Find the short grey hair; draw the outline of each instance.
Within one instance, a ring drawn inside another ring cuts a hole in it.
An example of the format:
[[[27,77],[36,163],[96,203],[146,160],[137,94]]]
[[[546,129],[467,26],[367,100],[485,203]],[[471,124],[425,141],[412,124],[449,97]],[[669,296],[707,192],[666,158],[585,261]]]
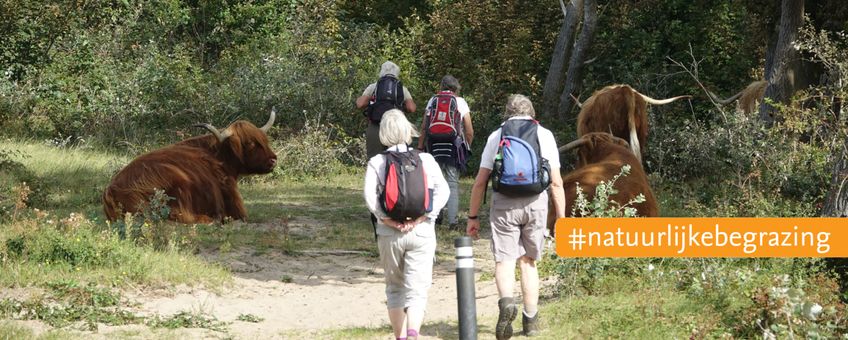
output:
[[[394,63],[390,61],[386,61],[381,65],[380,76],[381,77],[385,76],[386,75],[392,75],[396,77],[398,77],[400,72],[400,70],[399,66]]]
[[[412,138],[419,136],[418,132],[414,127],[407,119],[403,112],[397,109],[392,109],[385,112],[382,117],[380,124],[379,134],[380,142],[386,146],[391,146],[399,144],[409,144],[412,142]]]
[[[535,117],[535,111],[532,103],[528,97],[520,94],[514,94],[509,96],[505,108],[504,117],[508,118],[520,116],[526,116]]]
[[[461,88],[461,86],[456,78],[451,75],[448,74],[443,77],[441,81],[440,86],[441,90],[448,90],[454,92],[458,92]]]

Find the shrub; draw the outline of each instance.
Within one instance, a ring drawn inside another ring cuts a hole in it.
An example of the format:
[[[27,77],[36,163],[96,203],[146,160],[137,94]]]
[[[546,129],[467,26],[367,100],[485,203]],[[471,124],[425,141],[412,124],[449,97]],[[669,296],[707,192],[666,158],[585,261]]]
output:
[[[118,220],[113,223],[109,223],[110,228],[121,238],[126,238],[139,245],[150,246],[158,250],[184,250],[193,249],[197,233],[195,225],[187,226],[169,221],[170,211],[169,202],[175,199],[165,194],[164,190],[156,189],[149,199],[143,210],[135,214],[127,213],[122,220]]]
[[[572,212],[573,216],[594,217],[636,217],[637,211],[632,205],[644,202],[645,198],[642,193],[624,204],[611,200],[610,197],[618,193],[618,190],[614,188],[615,182],[622,176],[628,175],[630,171],[630,165],[623,165],[619,174],[615,175],[609,182],[601,181],[595,188],[595,195],[591,201],[587,200],[578,182],[576,190],[577,195]]]
[[[358,150],[362,145],[358,139],[348,139],[346,143],[335,141],[332,137],[335,129],[308,124],[301,132],[292,135],[275,146],[278,158],[278,162],[274,172],[274,176],[294,177],[316,177],[336,173],[343,168],[342,159],[352,161],[359,158],[351,149]]]

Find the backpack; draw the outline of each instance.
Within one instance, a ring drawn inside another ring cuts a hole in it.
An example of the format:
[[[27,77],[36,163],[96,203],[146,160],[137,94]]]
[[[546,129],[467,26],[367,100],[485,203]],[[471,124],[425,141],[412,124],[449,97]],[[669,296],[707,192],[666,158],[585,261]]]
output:
[[[392,75],[385,75],[379,79],[376,83],[374,94],[372,97],[372,101],[369,105],[365,113],[369,120],[375,123],[379,123],[384,113],[391,109],[399,109],[404,100],[403,84],[398,78]]]
[[[380,203],[386,214],[394,220],[400,222],[414,220],[432,211],[432,189],[428,189],[427,176],[424,170],[423,162],[419,156],[420,152],[409,148],[409,152],[387,151],[383,152],[386,162],[384,183],[380,195]]]
[[[502,194],[513,197],[524,197],[539,194],[546,190],[550,183],[550,167],[546,159],[542,158],[540,152],[540,147],[537,134],[538,122],[534,120],[509,120],[501,125],[501,138],[491,177],[493,190]]]
[[[432,142],[440,142],[453,143],[456,137],[460,135],[461,127],[461,118],[458,109],[458,104],[454,94],[450,91],[442,91],[433,97],[433,101],[427,112],[428,118],[427,138]]]

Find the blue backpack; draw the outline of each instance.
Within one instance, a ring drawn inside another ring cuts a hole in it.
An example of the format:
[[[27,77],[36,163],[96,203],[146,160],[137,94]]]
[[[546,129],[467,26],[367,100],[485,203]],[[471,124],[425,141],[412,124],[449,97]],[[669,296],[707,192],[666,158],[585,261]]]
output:
[[[538,127],[538,122],[534,120],[515,119],[506,121],[501,127],[501,138],[491,177],[494,191],[512,197],[525,197],[539,194],[546,190],[550,183],[550,167],[547,160],[541,157],[537,133]]]

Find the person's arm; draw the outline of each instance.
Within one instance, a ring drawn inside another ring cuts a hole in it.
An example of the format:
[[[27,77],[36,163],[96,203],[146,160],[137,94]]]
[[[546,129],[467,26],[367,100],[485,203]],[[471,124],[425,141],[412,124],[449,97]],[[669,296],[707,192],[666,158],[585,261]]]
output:
[[[406,113],[413,113],[415,112],[417,108],[415,103],[412,99],[408,99],[404,101],[404,109]]]
[[[356,99],[355,104],[358,110],[359,109],[363,109],[367,107],[370,101],[371,96],[369,95],[362,95]]]
[[[369,104],[376,88],[376,83],[372,84],[369,84],[363,92],[361,96],[356,99],[355,104],[358,109],[365,109]]]
[[[434,183],[432,210],[429,216],[430,219],[435,220],[444,206],[446,205],[450,195],[450,190],[447,182],[443,175],[441,170],[438,164],[432,156],[428,154],[421,158],[424,162],[429,179]]]
[[[551,168],[551,183],[549,189],[550,194],[553,201],[554,209],[556,214],[556,218],[561,218],[565,217],[565,203],[564,190],[563,183],[559,168]]]
[[[423,151],[424,149],[425,144],[426,140],[426,129],[428,118],[428,117],[425,112],[425,116],[423,117],[420,129],[417,149]]]
[[[467,224],[467,234],[475,239],[479,238],[480,221],[479,216],[479,212],[483,197],[491,171],[491,169],[483,168],[479,168],[475,181],[472,187]]]
[[[463,125],[464,135],[466,143],[470,146],[472,143],[473,138],[474,134],[470,112],[464,115],[463,120]]]
[[[373,162],[369,161],[366,167],[366,172],[365,176],[363,193],[366,204],[371,213],[373,213],[379,220],[387,216],[379,204],[378,189],[379,183],[378,174]]]

